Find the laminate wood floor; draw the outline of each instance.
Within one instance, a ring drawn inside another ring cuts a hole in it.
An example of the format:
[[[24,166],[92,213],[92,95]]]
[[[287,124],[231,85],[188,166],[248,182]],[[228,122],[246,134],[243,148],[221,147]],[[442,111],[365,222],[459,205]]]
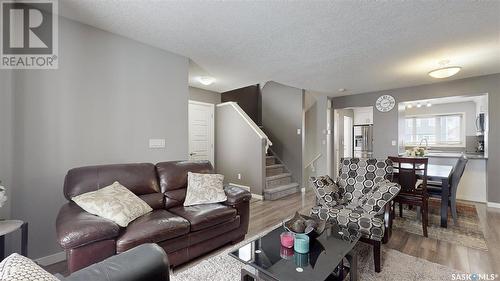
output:
[[[488,248],[488,252],[466,247],[451,243],[401,231],[394,230],[390,242],[382,246],[397,250],[406,254],[421,258],[462,271],[472,273],[500,273],[500,209],[488,208],[484,203],[474,203],[476,207]],[[297,211],[303,214],[308,214],[315,201],[315,194],[311,191],[295,194],[276,201],[268,201],[252,200],[250,206],[250,221],[248,237],[259,233],[266,229],[279,223],[284,219],[291,216]],[[66,274],[66,263],[63,262],[46,267],[48,272]],[[217,253],[212,254],[202,257],[185,266],[186,267]]]

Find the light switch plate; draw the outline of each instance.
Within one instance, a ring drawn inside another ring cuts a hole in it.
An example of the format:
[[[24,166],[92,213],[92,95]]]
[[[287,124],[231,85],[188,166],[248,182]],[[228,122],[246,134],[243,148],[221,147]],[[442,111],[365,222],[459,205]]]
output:
[[[396,146],[397,145],[397,141],[396,140],[392,140],[391,144],[393,145],[391,146]]]
[[[164,148],[165,148],[166,143],[165,139],[149,139],[149,148],[155,149]]]
[[[297,129],[297,135],[300,135],[301,133],[301,129]]]
[[[241,180],[241,174],[239,172],[237,175],[238,180]]]

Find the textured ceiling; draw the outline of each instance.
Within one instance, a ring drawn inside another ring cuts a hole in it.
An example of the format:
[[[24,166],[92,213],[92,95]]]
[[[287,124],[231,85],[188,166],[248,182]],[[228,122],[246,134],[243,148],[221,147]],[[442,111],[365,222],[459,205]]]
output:
[[[190,79],[192,85],[220,92],[271,80],[288,85],[315,91],[342,95],[430,83],[441,81],[428,77],[427,72],[438,67],[439,60],[448,59],[454,65],[460,65],[464,69],[451,80],[500,72],[500,1],[245,1],[171,1],[65,0],[59,2],[61,14],[66,17],[164,49],[191,58]],[[193,77],[206,73],[215,77],[218,81],[209,87],[202,87]],[[346,92],[337,92],[338,88],[346,88]]]

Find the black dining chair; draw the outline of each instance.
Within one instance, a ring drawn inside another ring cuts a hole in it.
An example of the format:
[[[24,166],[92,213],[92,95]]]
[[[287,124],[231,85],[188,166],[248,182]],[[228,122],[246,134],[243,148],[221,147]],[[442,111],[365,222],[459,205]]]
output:
[[[462,176],[466,167],[468,160],[466,156],[462,155],[458,160],[455,165],[451,174],[448,188],[450,189],[449,196],[449,204],[452,212],[452,216],[455,224],[457,224],[456,196],[459,183]],[[427,190],[430,197],[438,198],[442,198],[442,193],[443,187],[441,182],[428,181],[427,186]]]
[[[428,228],[428,203],[427,180],[428,158],[402,157],[395,157],[389,156],[388,158],[393,162],[394,172],[394,176],[393,181],[397,183],[401,186],[401,190],[398,195],[394,198],[394,202],[399,203],[400,211],[400,215],[402,218],[402,204],[419,207],[422,218],[422,228],[424,237],[428,237],[427,226]]]

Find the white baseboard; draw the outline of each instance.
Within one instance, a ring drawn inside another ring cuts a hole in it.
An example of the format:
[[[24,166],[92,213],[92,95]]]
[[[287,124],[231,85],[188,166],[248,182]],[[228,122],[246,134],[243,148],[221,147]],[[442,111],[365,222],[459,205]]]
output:
[[[250,187],[248,186],[232,183],[229,183],[229,185],[231,185],[239,187],[244,189],[250,192]],[[256,194],[252,193],[252,198],[259,200],[263,200],[263,196],[261,195]]]
[[[492,202],[487,202],[487,206],[493,208],[500,208],[500,203]]]
[[[233,183],[229,183],[229,185],[230,185],[242,188],[246,190],[250,191],[250,187],[248,186],[237,184]]]
[[[263,200],[263,196],[262,195],[254,194],[252,192],[252,198],[259,200]]]
[[[39,258],[35,260],[36,263],[42,266],[46,266],[61,262],[65,260],[66,260],[66,254],[63,250],[63,252],[59,252],[51,255]]]

